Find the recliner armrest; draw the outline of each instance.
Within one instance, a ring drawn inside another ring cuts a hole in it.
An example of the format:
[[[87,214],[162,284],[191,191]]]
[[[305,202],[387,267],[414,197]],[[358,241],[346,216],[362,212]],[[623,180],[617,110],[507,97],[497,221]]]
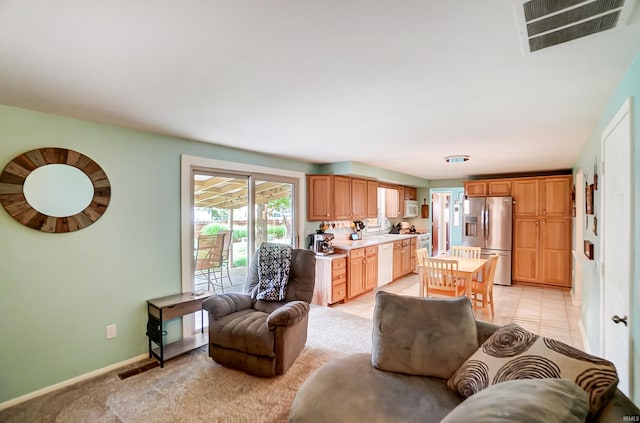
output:
[[[217,319],[238,311],[252,308],[251,296],[245,294],[231,293],[227,294],[217,294],[204,301],[202,305],[203,309],[207,311]]]
[[[285,304],[272,312],[267,319],[267,323],[270,329],[274,329],[275,326],[289,326],[301,320],[309,312],[310,306],[307,302],[301,301],[292,301]]]

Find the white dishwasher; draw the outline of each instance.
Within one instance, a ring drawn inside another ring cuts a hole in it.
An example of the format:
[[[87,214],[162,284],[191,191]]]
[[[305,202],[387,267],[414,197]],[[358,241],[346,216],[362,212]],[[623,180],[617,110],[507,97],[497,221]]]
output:
[[[393,243],[386,243],[378,246],[378,286],[384,285],[392,281],[393,277]]]

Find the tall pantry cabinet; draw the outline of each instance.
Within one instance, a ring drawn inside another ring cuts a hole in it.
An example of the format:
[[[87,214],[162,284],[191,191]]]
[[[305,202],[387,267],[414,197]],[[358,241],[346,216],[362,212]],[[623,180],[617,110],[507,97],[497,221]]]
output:
[[[572,176],[568,175],[546,177],[522,178],[512,179],[512,196],[514,200],[513,218],[513,265],[512,280],[564,287],[571,287],[571,250],[572,216],[571,208]]]

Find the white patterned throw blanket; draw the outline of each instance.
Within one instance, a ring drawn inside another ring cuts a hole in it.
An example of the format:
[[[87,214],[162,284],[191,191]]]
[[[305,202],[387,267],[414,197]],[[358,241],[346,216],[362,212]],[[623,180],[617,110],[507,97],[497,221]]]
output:
[[[263,242],[257,251],[258,271],[258,288],[256,298],[259,300],[281,301],[285,299],[286,287],[290,271],[292,252],[291,246],[287,245]]]

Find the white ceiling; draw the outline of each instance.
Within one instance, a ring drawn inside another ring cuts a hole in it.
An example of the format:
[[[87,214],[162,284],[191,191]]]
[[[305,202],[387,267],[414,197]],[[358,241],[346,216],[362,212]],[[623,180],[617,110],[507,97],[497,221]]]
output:
[[[436,0],[404,1],[352,0],[231,0],[0,0],[0,103],[89,120],[177,136],[318,163],[353,161],[429,179],[453,178],[489,174],[571,168],[588,138],[593,134],[606,104],[640,48],[640,14],[637,6],[627,26],[533,53],[523,54],[515,10],[516,0]],[[470,162],[445,166],[443,156],[468,153]]]

